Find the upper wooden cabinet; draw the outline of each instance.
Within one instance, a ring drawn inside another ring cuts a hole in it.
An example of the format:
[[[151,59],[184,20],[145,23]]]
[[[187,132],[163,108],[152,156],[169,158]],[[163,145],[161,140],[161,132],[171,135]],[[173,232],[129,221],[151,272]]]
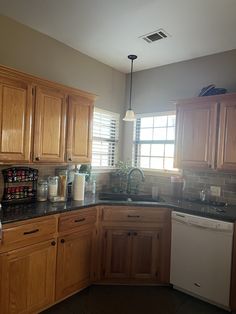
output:
[[[60,163],[64,162],[87,163],[91,162],[92,125],[93,107],[95,96],[91,94],[72,88],[25,74],[0,65],[0,162],[11,163],[31,162],[40,163]]]
[[[219,133],[218,155],[217,162],[217,168],[227,170],[236,170],[236,96],[234,100],[224,101],[220,104],[220,112]]]
[[[200,99],[197,101],[177,105],[177,118],[176,141],[176,155],[175,166],[179,168],[191,167],[206,168],[213,168],[215,161],[216,129],[217,119],[217,102],[207,102]]]
[[[22,80],[12,79],[4,77],[0,77],[0,160],[6,162],[30,162],[31,137],[32,109],[32,85]]]
[[[179,101],[177,104],[177,118],[176,139],[175,166],[178,168],[215,168],[219,170],[236,170],[236,94],[227,94],[224,95],[201,97],[194,99]]]
[[[87,163],[91,161],[92,141],[92,131],[93,109],[93,102],[86,98],[79,96],[69,96],[68,113],[67,142],[66,157],[68,162],[76,162]]]
[[[34,161],[39,162],[43,162],[47,161],[52,162],[63,162],[64,160],[65,145],[66,117],[66,97],[64,93],[51,88],[41,87],[37,87],[36,90],[35,115],[34,149]]]

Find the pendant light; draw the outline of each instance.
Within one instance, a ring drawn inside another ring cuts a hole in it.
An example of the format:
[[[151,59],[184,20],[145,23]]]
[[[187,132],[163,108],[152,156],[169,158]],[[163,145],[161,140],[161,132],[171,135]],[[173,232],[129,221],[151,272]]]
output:
[[[138,58],[137,57],[136,55],[128,55],[128,59],[132,60],[131,61],[131,67],[130,84],[130,93],[129,102],[129,106],[128,110],[127,110],[124,118],[123,119],[124,121],[128,121],[132,122],[136,120],[135,114],[131,107],[132,90],[133,68],[133,61]]]

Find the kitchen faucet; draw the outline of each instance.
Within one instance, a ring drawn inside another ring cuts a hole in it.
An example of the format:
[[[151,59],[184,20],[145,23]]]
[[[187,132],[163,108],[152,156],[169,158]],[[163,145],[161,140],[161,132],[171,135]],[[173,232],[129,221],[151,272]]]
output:
[[[139,168],[135,167],[131,169],[128,174],[127,179],[127,191],[126,189],[127,194],[130,194],[131,192],[131,176],[134,172],[138,172],[141,176],[142,180],[143,183],[145,179],[143,171]]]

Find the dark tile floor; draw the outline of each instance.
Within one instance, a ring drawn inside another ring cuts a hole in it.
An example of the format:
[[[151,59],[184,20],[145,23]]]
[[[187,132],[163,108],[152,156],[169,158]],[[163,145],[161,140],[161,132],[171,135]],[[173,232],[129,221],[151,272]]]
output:
[[[43,314],[227,314],[228,312],[172,289],[168,287],[149,287],[113,286],[95,286],[90,287],[79,293],[43,312]]]

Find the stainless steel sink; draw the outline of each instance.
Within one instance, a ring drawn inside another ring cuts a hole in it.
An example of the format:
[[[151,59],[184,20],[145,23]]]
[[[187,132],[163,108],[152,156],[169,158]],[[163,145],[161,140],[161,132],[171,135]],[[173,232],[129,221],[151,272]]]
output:
[[[153,200],[152,195],[140,194],[135,194],[119,193],[101,192],[99,195],[99,199],[101,200],[120,201],[141,202],[161,202],[164,200],[157,199]]]

